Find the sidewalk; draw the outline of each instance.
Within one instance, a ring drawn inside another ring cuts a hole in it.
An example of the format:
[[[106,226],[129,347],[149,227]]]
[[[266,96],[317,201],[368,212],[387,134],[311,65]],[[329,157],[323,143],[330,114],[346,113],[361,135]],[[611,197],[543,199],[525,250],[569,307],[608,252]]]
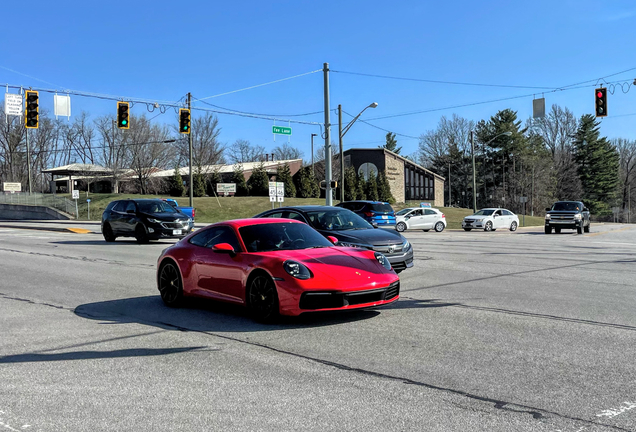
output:
[[[80,234],[97,234],[101,235],[101,223],[96,221],[53,220],[0,220],[0,228],[26,229],[33,230],[39,230],[65,232]],[[195,223],[195,228],[199,229],[208,225],[205,223]]]

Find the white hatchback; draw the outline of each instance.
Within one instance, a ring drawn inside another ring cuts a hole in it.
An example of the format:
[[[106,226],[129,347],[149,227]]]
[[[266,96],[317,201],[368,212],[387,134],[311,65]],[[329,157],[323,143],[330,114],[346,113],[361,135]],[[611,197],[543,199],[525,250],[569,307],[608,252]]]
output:
[[[519,220],[517,215],[506,209],[496,208],[486,208],[478,211],[472,215],[465,217],[462,222],[462,228],[466,231],[470,231],[473,229],[482,229],[485,231],[494,231],[500,228],[508,229],[511,231],[516,231],[519,224]]]
[[[437,232],[442,232],[446,226],[446,221],[445,216],[440,210],[432,208],[424,208],[416,207],[414,208],[405,208],[396,213],[396,225],[395,227],[398,232],[402,232],[408,229],[421,229],[426,232],[433,229]]]

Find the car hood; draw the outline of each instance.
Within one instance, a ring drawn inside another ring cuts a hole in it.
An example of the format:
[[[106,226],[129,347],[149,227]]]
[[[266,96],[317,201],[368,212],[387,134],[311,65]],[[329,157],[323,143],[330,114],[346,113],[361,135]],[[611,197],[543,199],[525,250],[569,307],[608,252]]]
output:
[[[349,230],[339,230],[333,231],[323,230],[319,230],[320,233],[326,237],[329,236],[335,236],[339,241],[344,242],[362,244],[366,244],[376,246],[397,244],[401,244],[405,241],[404,237],[395,231],[378,228],[369,228],[371,229]]]
[[[139,213],[143,216],[147,218],[157,219],[158,220],[172,222],[178,220],[187,220],[188,216],[182,213],[173,213],[164,212],[160,213]]]
[[[549,211],[545,214],[555,214],[568,215],[572,215],[576,214],[581,213],[580,211],[576,211],[558,210],[550,210],[552,211]]]
[[[492,217],[490,216],[471,216],[473,215],[465,217],[464,216],[464,221],[474,221],[478,219],[487,219]]]
[[[356,280],[365,280],[378,274],[389,273],[377,261],[373,255],[373,252],[352,248],[330,247],[328,248],[323,248],[296,250],[293,255],[288,258],[300,262],[305,265],[313,272],[315,277],[333,280],[345,281]]]

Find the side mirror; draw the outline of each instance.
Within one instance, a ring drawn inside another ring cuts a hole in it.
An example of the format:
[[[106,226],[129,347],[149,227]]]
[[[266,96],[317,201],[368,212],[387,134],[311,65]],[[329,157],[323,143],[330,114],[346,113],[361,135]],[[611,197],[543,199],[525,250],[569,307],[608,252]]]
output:
[[[547,211],[545,212],[552,210],[549,208],[544,209]]]
[[[327,238],[332,244],[336,245],[338,243],[338,239],[336,237],[332,236],[327,236]]]
[[[585,212],[589,212],[589,209],[585,207],[583,207],[583,211]]]
[[[212,247],[213,251],[220,253],[227,253],[232,257],[236,255],[236,253],[231,245],[227,243],[218,243],[220,244],[216,244]]]
[[[136,213],[135,210],[131,209],[129,211],[128,209],[126,213],[130,214],[134,214]]]

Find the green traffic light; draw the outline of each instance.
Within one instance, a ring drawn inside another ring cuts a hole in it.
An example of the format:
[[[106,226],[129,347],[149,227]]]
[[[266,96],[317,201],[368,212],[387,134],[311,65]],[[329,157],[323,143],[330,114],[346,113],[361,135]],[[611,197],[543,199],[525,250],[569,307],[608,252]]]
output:
[[[127,123],[126,119],[125,121],[124,119],[122,122],[123,125],[126,125]]]

